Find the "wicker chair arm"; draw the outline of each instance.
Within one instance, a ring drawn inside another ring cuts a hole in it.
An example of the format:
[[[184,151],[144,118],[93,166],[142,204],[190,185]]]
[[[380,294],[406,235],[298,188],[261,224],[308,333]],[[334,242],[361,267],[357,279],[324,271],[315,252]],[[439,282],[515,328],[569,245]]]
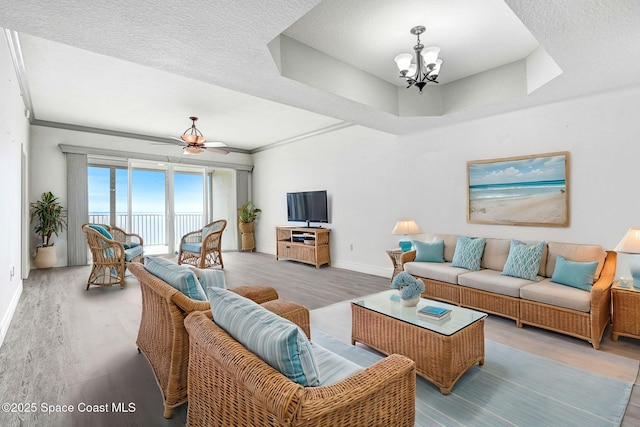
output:
[[[92,255],[94,257],[94,261],[111,262],[119,262],[124,260],[125,252],[123,244],[117,241],[108,239],[96,232],[98,238],[100,242],[100,247],[91,247]]]
[[[415,419],[415,407],[416,377],[415,362],[400,354],[392,354],[353,376],[331,386],[304,388],[303,406],[299,416],[300,420],[313,419],[315,423],[306,425],[335,425],[356,416],[360,417],[353,425],[378,425],[413,426]]]
[[[188,314],[195,311],[210,311],[210,301],[200,301],[192,299],[188,297],[179,291],[172,296],[172,302],[177,306],[184,312]]]
[[[235,293],[251,300],[258,304],[262,304],[269,301],[276,300],[280,297],[277,292],[274,288],[263,285],[243,285],[238,287],[229,288],[229,290]]]
[[[401,255],[400,259],[401,265],[402,265],[407,262],[411,262],[415,260],[416,254],[416,250],[411,250],[406,252],[405,252]]]
[[[206,235],[203,241],[202,247],[206,249],[207,250],[211,250],[215,249],[219,247],[222,235],[222,230],[219,231],[211,232]]]
[[[607,251],[604,265],[599,278],[593,286],[590,293],[592,312],[593,314],[595,307],[599,307],[603,298],[605,297],[607,305],[610,298],[610,289],[613,283],[616,270],[617,253],[613,251]]]

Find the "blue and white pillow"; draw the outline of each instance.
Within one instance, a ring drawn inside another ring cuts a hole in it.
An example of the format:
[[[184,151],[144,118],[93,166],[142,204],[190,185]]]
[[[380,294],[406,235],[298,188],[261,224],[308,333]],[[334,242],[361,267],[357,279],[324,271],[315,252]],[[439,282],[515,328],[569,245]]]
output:
[[[176,264],[171,261],[164,258],[156,257],[147,257],[145,261],[145,267],[148,272],[163,280],[168,284],[182,292],[186,296],[195,300],[203,301],[207,301],[207,296],[204,291],[194,272],[186,266]]]
[[[501,274],[503,275],[521,278],[534,281],[537,281],[537,276],[541,260],[542,253],[546,242],[540,242],[534,245],[527,245],[516,240],[511,240],[510,248],[508,257]]]
[[[485,238],[472,238],[464,236],[460,236],[457,242],[451,266],[463,268],[474,271],[480,270],[480,266],[486,240]]]
[[[441,263],[445,262],[444,255],[444,240],[438,240],[440,241],[430,242],[412,241],[416,249],[416,255],[414,261],[419,262],[436,262]]]
[[[339,355],[328,350],[316,343],[312,343],[312,347],[319,371],[322,386],[327,386],[336,384],[364,370],[363,367]]]
[[[195,273],[203,289],[205,289],[208,287],[216,287],[226,289],[226,282],[224,272],[223,270],[211,269],[201,269],[194,267],[190,267]]]
[[[551,280],[553,282],[573,287],[587,291],[590,291],[593,285],[596,270],[598,266],[598,262],[580,262],[570,261],[559,255],[556,257],[556,265]]]
[[[252,301],[230,291],[215,287],[207,287],[206,292],[209,298],[214,322],[250,351],[291,380],[303,386],[320,386],[320,378],[318,369],[311,344],[302,330],[296,324],[273,313]]]
[[[103,226],[99,224],[89,224],[89,228],[91,228],[98,232],[104,237],[110,240],[113,240],[113,238],[109,231]]]

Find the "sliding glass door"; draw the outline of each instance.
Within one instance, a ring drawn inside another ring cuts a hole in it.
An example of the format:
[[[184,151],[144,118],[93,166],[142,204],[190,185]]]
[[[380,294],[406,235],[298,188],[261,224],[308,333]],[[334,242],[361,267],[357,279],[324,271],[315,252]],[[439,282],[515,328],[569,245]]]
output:
[[[115,225],[129,232],[140,234],[144,240],[146,255],[177,254],[182,235],[197,230],[215,219],[226,219],[228,223],[223,240],[223,250],[237,250],[235,199],[235,173],[231,170],[207,168],[208,167],[135,160],[114,160],[92,159],[88,169],[89,191],[89,222]]]
[[[173,169],[173,188],[174,212],[173,219],[175,248],[178,249],[182,237],[189,232],[197,230],[201,228],[208,223],[207,216],[207,196],[206,169],[203,167],[176,165]]]
[[[152,254],[164,254],[169,253],[173,245],[169,228],[170,224],[168,220],[170,214],[168,191],[168,178],[169,166],[162,163],[129,160],[129,174],[130,190],[129,194],[128,229],[142,236],[145,244],[145,252]]]

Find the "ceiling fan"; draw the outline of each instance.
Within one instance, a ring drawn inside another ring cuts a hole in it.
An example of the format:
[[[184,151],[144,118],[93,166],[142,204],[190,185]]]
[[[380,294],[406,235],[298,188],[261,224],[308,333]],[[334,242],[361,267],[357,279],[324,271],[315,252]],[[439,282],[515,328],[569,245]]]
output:
[[[222,148],[228,146],[223,142],[217,141],[211,142],[207,142],[202,133],[196,128],[195,123],[199,118],[193,116],[188,118],[192,121],[192,126],[186,130],[184,132],[180,137],[171,137],[171,138],[179,141],[183,149],[183,154],[188,155],[193,155],[202,153],[206,150],[225,155],[230,153],[229,151]]]

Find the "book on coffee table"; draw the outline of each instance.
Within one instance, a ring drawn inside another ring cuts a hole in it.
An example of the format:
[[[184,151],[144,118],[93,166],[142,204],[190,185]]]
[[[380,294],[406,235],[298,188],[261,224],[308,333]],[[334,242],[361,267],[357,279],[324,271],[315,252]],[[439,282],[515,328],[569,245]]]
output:
[[[416,311],[422,317],[431,319],[440,320],[447,318],[451,314],[451,310],[446,308],[439,307],[433,306],[426,306]]]

